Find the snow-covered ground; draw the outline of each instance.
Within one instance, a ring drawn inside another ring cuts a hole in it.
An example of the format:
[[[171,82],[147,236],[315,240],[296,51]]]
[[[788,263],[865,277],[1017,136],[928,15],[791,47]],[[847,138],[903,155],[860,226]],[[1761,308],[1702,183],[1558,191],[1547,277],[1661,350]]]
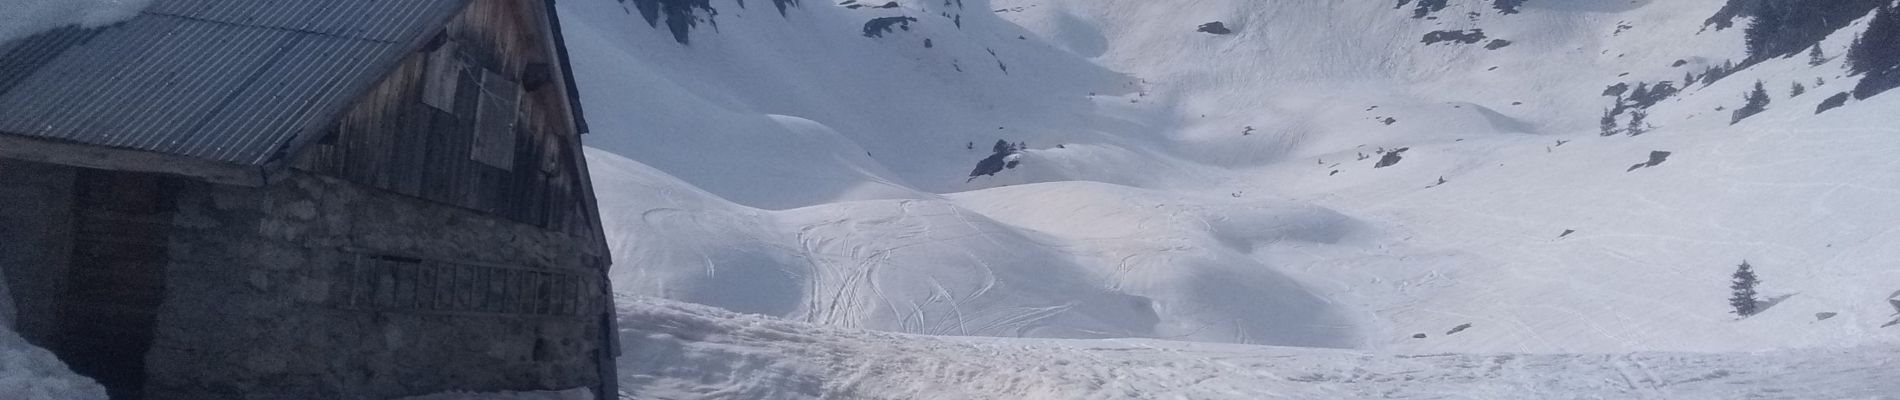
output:
[[[1716,354],[1638,352],[1583,355],[1454,354],[1374,355],[1346,351],[1133,339],[1065,340],[919,336],[826,327],[722,311],[702,306],[650,299],[625,299],[621,313],[622,339],[629,352],[620,358],[624,398],[639,399],[1270,399],[1900,399],[1900,384],[1892,373],[1900,364],[1900,348],[1878,347]]]
[[[396,400],[594,400],[593,392],[585,388],[578,388],[562,391],[508,392],[472,393],[465,392],[457,393],[443,393],[420,396],[407,397]]]
[[[0,399],[15,400],[107,400],[107,395],[104,388],[92,380],[74,373],[50,351],[33,346],[7,326],[0,324]]]
[[[1893,388],[1871,378],[1900,346],[1895,310],[1885,299],[1900,288],[1900,172],[1890,154],[1900,149],[1900,129],[1891,125],[1900,94],[1887,94],[1815,116],[1817,103],[1854,85],[1839,60],[1863,20],[1819,43],[1829,59],[1815,67],[1804,57],[1768,60],[1710,84],[1683,85],[1683,76],[1744,59],[1742,30],[1704,27],[1725,1],[1529,0],[1517,14],[1502,14],[1488,1],[1460,1],[1420,18],[1390,1],[900,0],[894,3],[806,2],[787,8],[713,0],[682,45],[661,16],[651,27],[636,1],[572,0],[559,6],[592,131],[588,156],[614,250],[616,291],[780,318],[784,322],[714,313],[653,299],[629,300],[627,382],[643,398],[992,398],[1138,398],[1379,397],[1388,389],[1409,397],[1580,398],[1880,398]],[[1665,82],[1687,89],[1648,108],[1646,134],[1598,136],[1607,85]],[[1728,313],[1729,274],[1745,260],[1762,276],[1765,311],[1743,320]],[[998,140],[1024,145],[1017,167],[968,180]],[[1758,80],[1771,90],[1769,111],[1730,126],[1730,113]],[[717,328],[728,324],[775,326],[798,334],[691,333],[667,323]],[[1476,43],[1422,43],[1427,33],[1475,29],[1487,36]],[[900,15],[917,19],[882,30],[866,22]],[[1195,31],[1212,20],[1234,30],[1225,36]]]

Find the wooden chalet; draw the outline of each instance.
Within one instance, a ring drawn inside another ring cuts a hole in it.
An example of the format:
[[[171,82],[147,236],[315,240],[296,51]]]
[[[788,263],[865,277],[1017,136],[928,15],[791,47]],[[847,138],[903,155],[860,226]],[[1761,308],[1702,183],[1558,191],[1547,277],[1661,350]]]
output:
[[[105,386],[115,399],[383,399],[434,393],[590,389],[614,398],[612,301],[606,277],[609,260],[581,147],[585,124],[551,0],[156,0],[133,19],[100,28],[67,27],[0,44],[0,271],[17,307],[11,328]]]

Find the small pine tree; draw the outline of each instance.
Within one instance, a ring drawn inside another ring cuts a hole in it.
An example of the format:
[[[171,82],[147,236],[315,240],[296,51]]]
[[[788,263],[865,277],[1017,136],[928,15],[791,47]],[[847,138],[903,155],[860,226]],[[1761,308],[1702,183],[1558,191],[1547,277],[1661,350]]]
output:
[[[1733,117],[1731,124],[1739,123],[1742,120],[1765,111],[1771,101],[1762,82],[1758,81],[1752,91],[1745,95],[1745,105],[1733,111]]]
[[[1825,55],[1819,44],[1813,46],[1809,54],[1810,60],[1809,62],[1810,66],[1819,66],[1827,62]]]
[[[1648,126],[1645,121],[1647,112],[1642,109],[1636,109],[1631,112],[1630,120],[1626,129],[1627,134],[1631,136],[1637,136],[1647,132]]]
[[[1731,288],[1733,292],[1729,301],[1737,317],[1745,317],[1753,315],[1760,311],[1755,287],[1759,284],[1759,280],[1752,270],[1752,266],[1745,261],[1738,266],[1737,271],[1733,274]]]
[[[1799,82],[1795,82],[1792,86],[1790,91],[1791,93],[1790,97],[1798,97],[1806,93],[1806,87]]]
[[[1683,81],[1685,88],[1696,83],[1697,81],[1696,77],[1693,72],[1685,72],[1685,76]]]
[[[1619,125],[1616,113],[1611,109],[1606,109],[1600,120],[1600,136],[1612,136],[1617,134],[1619,130]]]

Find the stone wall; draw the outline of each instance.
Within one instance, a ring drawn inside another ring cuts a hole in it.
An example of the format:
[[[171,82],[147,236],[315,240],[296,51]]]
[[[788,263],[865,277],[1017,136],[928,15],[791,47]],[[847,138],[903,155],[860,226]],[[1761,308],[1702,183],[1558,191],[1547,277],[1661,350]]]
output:
[[[75,168],[54,165],[0,159],[0,267],[6,288],[3,292],[12,296],[16,330],[31,343],[41,347],[51,347],[50,342],[59,332],[58,302],[65,290],[72,240],[72,205]]]
[[[157,337],[148,358],[148,399],[383,399],[456,390],[477,392],[555,390],[597,385],[600,379],[596,359],[601,343],[600,317],[611,309],[597,256],[584,254],[586,243],[572,236],[325,177],[297,172],[262,189],[195,183],[180,192],[171,242],[166,297],[158,318]]]

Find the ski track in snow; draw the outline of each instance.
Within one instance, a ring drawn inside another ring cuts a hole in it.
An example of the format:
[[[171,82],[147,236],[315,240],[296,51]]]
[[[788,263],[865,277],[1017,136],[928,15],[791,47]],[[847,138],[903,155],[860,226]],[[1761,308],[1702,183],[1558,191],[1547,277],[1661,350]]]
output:
[[[821,399],[982,399],[1005,398],[1090,399],[1265,398],[1518,399],[1522,398],[1733,399],[1894,399],[1900,384],[1891,378],[1900,349],[1888,347],[1730,354],[1632,353],[1589,355],[1514,355],[1506,354],[1366,355],[1352,352],[1129,339],[1095,340],[1007,339],[915,336],[840,329],[733,314],[708,308],[653,299],[622,298],[622,339],[633,352],[620,361],[624,381],[644,383],[623,389],[623,398],[660,399],[705,398],[696,394],[716,391],[735,398]],[[772,363],[754,368],[726,368],[739,359],[770,359]],[[787,381],[819,383],[792,386]]]

